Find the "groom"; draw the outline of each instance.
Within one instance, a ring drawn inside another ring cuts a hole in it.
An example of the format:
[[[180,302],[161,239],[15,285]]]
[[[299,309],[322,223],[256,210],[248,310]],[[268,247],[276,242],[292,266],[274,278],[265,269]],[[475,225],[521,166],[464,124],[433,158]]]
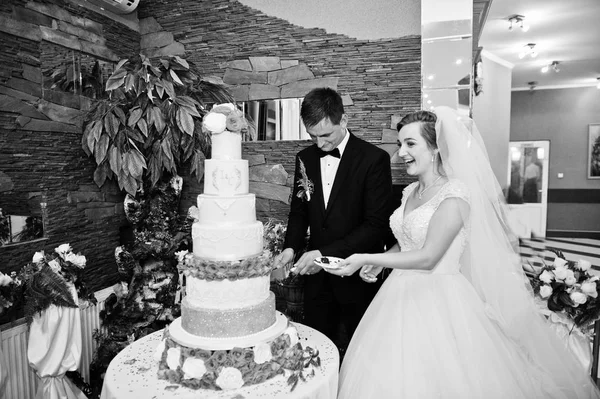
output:
[[[331,256],[345,258],[355,253],[382,253],[388,228],[388,220],[391,213],[392,189],[390,158],[387,152],[354,136],[347,128],[347,119],[341,97],[336,91],[328,88],[313,89],[305,96],[301,108],[301,118],[314,144],[299,152],[296,157],[296,170],[284,250],[275,261],[279,267],[293,261],[304,247],[306,234],[310,232],[308,250],[295,262],[293,271],[305,276],[304,309],[304,323],[322,332],[335,342],[338,324],[342,321],[350,339],[378,286],[362,281],[358,273],[344,278],[327,273],[313,262],[321,256]]]

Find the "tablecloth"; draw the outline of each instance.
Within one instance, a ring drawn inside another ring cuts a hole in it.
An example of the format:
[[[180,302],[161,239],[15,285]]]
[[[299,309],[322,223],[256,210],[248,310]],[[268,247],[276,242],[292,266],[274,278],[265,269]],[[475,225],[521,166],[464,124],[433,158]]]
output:
[[[230,391],[211,391],[205,390],[197,391],[178,385],[172,384],[165,380],[159,380],[157,376],[158,363],[153,357],[155,350],[162,338],[163,332],[158,331],[134,342],[121,351],[110,364],[105,375],[101,399],[122,399],[139,398],[168,399],[189,399],[202,397],[208,399],[261,398],[270,399],[274,398],[297,399],[335,399],[337,395],[339,360],[339,354],[335,345],[322,333],[298,323],[294,323],[298,331],[302,347],[309,346],[319,351],[321,360],[321,367],[315,369],[315,375],[307,378],[306,382],[300,381],[292,393],[284,376],[277,376],[263,383]]]

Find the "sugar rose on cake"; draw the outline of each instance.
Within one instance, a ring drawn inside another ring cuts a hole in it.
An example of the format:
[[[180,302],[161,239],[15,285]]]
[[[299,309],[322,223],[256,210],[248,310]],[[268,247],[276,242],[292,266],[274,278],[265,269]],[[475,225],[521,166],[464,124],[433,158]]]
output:
[[[218,104],[203,118],[203,128],[211,137],[211,156],[204,161],[205,171],[203,193],[197,196],[197,204],[189,209],[188,215],[192,218],[192,251],[177,251],[178,269],[185,277],[185,285],[182,289],[181,317],[173,321],[164,331],[164,338],[156,352],[159,378],[193,389],[233,391],[241,387],[259,384],[276,376],[283,376],[293,389],[299,381],[305,380],[321,364],[318,351],[301,344],[296,329],[282,313],[276,311],[274,294],[270,290],[270,276],[273,269],[272,254],[274,240],[265,239],[265,226],[256,217],[256,195],[249,192],[249,166],[247,160],[242,159],[242,135],[247,123],[242,112],[233,104]],[[282,236],[283,226],[269,224],[267,234],[272,228],[275,238]]]

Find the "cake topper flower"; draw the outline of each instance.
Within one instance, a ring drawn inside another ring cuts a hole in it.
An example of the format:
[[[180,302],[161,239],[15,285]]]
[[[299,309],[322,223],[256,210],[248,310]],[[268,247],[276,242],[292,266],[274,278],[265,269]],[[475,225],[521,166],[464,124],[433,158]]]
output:
[[[243,112],[236,108],[234,104],[227,103],[215,105],[208,114],[203,117],[203,128],[213,134],[220,134],[226,130],[235,133],[241,133],[247,129],[248,125],[243,113]]]

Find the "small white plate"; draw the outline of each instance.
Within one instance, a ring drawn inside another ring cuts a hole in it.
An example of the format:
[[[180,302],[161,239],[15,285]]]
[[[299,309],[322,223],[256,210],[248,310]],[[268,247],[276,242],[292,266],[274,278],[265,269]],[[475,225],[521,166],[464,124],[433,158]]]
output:
[[[314,261],[315,264],[325,269],[328,269],[333,270],[341,268],[340,263],[344,260],[341,258],[329,256],[324,256],[316,259]],[[322,261],[325,260],[325,262]]]

